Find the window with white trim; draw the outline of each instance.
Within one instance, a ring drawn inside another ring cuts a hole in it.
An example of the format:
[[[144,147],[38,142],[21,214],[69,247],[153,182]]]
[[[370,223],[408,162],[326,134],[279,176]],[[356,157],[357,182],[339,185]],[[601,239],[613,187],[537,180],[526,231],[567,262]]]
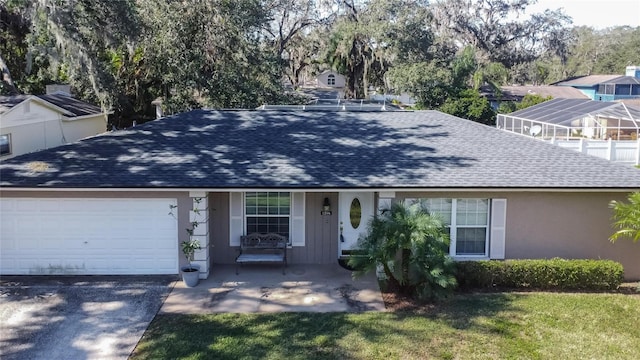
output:
[[[290,239],[291,194],[288,192],[245,192],[245,218],[246,234],[255,233],[276,233]]]
[[[327,78],[327,84],[330,86],[335,86],[336,79],[334,74],[329,74]]]
[[[0,136],[0,156],[10,155],[11,153],[11,138],[10,134],[3,134],[1,135]]]
[[[430,213],[439,215],[448,228],[450,237],[450,255],[464,257],[487,257],[489,248],[489,220],[490,212],[489,199],[474,199],[476,198],[465,199],[427,198],[429,199],[405,199],[411,203],[420,202],[428,209]]]
[[[455,225],[455,251],[451,252],[458,256],[488,256],[488,245],[489,204],[489,199],[454,199],[455,217],[452,221]]]

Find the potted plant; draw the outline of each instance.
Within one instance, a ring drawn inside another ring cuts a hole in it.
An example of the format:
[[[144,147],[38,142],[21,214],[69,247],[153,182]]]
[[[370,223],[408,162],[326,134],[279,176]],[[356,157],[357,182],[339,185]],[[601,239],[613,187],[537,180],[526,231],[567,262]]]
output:
[[[182,278],[184,283],[187,287],[196,287],[199,281],[200,266],[196,264],[192,264],[191,262],[194,258],[195,251],[202,249],[201,244],[194,234],[195,229],[204,221],[195,220],[191,222],[189,227],[185,229],[190,239],[181,243],[181,248],[188,265],[181,267]],[[196,214],[200,214],[200,210],[198,206],[201,202],[203,198],[194,198],[194,207],[191,211]],[[177,219],[177,217],[174,211],[177,209],[177,205],[169,205],[169,215],[170,215]]]
[[[199,241],[195,239],[191,239],[188,241],[184,241],[181,243],[182,247],[182,251],[186,258],[189,265],[181,267],[183,283],[188,287],[194,287],[198,284],[199,280],[199,266],[191,263],[195,251],[201,249]]]

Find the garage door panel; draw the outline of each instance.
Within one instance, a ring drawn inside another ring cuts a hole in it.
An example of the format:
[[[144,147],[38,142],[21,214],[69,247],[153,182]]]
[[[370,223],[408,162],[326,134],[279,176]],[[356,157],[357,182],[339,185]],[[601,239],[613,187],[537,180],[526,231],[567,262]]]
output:
[[[1,219],[0,273],[6,274],[177,274],[179,257],[177,220],[168,214],[170,205],[176,205],[176,199],[40,199],[22,198],[18,199],[2,198],[0,202]]]
[[[37,236],[27,236],[18,238],[12,240],[14,245],[13,248],[19,251],[24,249],[28,250],[41,248],[46,247],[46,244],[41,244],[41,237]],[[1,240],[4,242],[4,239]]]
[[[76,239],[69,237],[48,237],[45,242],[42,238],[32,239],[28,239],[30,241],[20,242],[19,250],[26,252],[31,252],[35,254],[44,252],[49,253],[56,253],[62,249],[63,249],[70,253],[83,250],[83,249],[80,243],[82,239]],[[35,244],[36,249],[33,249]]]
[[[15,201],[13,205],[14,205],[14,210],[18,212],[25,212],[25,213],[29,212],[33,213],[39,210],[39,204],[41,201],[34,199],[24,199],[24,201]]]
[[[2,214],[9,212],[9,211],[14,212],[16,211],[16,203],[12,201],[0,201],[0,210]]]
[[[155,246],[156,248],[163,249],[170,249],[171,247],[167,244],[163,242],[158,242]],[[182,254],[181,252],[180,255]]]
[[[88,203],[81,200],[77,200],[65,205],[66,208],[70,208],[72,211],[81,212],[85,214],[99,214],[110,213],[116,211],[124,210],[122,205],[118,204],[114,204],[107,209],[104,208],[100,202],[90,202]],[[127,203],[126,200],[122,202]]]
[[[5,244],[6,246],[5,240],[9,241],[10,239],[13,244],[14,235],[16,234],[15,230],[16,226],[15,221],[5,221],[5,219],[0,219],[2,220],[0,230],[0,245],[4,248]]]
[[[160,222],[154,222],[156,223],[152,223],[151,230],[150,234],[153,234],[153,236],[171,236],[170,234],[174,231],[175,231],[177,227],[173,224],[169,224]],[[180,230],[185,231],[184,227]]]

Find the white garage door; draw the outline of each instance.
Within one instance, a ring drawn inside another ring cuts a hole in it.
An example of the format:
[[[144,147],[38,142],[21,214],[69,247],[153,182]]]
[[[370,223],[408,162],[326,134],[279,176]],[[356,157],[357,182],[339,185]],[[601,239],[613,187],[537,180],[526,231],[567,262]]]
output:
[[[176,205],[176,199],[100,199],[66,198],[0,198],[0,274],[16,274],[176,274],[178,270],[178,241],[177,220],[169,214],[170,205]]]

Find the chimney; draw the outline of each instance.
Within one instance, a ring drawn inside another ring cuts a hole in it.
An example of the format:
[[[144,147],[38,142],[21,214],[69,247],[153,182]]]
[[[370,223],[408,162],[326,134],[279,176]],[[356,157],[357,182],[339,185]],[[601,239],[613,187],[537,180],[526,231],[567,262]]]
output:
[[[156,119],[162,118],[163,116],[162,103],[162,99],[163,98],[159,97],[157,98],[151,102],[152,103],[150,104],[155,106],[156,114]]]
[[[640,79],[640,66],[627,66],[626,69],[625,75],[628,76],[634,77]]]
[[[46,85],[46,94],[49,95],[64,95],[70,97],[72,97],[71,89],[71,85],[67,84],[48,84],[50,85]]]

